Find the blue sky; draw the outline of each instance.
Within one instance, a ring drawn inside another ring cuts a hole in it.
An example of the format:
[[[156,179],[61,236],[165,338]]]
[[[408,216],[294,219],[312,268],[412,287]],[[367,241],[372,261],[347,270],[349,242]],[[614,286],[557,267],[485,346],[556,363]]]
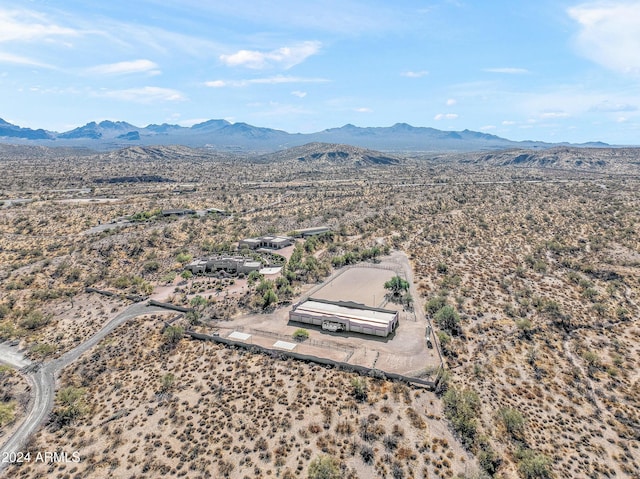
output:
[[[94,120],[124,120],[139,126],[167,122],[188,126],[207,119],[222,118],[296,132],[311,132],[351,123],[360,126],[389,126],[397,122],[449,130],[471,129],[514,139],[581,142],[599,140],[617,144],[640,144],[640,2],[540,0],[536,2],[449,0],[419,1],[333,0],[283,1],[140,0],[99,2],[78,0],[0,1],[0,117],[22,126],[64,131]]]

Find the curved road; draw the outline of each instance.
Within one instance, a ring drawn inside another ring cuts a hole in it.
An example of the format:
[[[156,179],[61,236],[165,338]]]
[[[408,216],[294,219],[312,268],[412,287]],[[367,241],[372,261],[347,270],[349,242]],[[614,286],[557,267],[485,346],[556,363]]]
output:
[[[43,365],[31,365],[30,361],[23,358],[12,349],[0,345],[0,361],[18,368],[26,368],[22,371],[35,368],[35,371],[24,374],[32,387],[30,406],[28,413],[20,426],[8,440],[0,447],[0,459],[8,453],[21,451],[27,440],[40,426],[53,408],[57,377],[62,370],[76,360],[119,326],[130,319],[142,315],[151,313],[176,312],[153,306],[149,306],[144,302],[133,304],[110,321],[100,330],[86,341],[58,358]],[[1,472],[9,463],[0,463]]]

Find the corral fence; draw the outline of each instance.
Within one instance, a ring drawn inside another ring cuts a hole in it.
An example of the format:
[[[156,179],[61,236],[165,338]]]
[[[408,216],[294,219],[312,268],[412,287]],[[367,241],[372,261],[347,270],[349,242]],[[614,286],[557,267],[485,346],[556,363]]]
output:
[[[406,279],[405,271],[399,266],[395,266],[371,263],[364,262],[346,266],[334,273],[326,280],[310,289],[310,290],[301,296],[299,303],[301,303],[307,300],[311,297],[318,291],[328,285],[337,278],[349,270],[357,268],[365,268],[389,270]]]
[[[314,356],[302,354],[296,352],[277,349],[267,348],[262,346],[236,341],[218,336],[212,336],[188,330],[184,333],[195,339],[205,341],[210,341],[232,347],[244,349],[254,353],[261,353],[271,357],[290,358],[302,361],[331,367],[342,370],[354,372],[364,376],[405,382],[414,385],[427,388],[431,390],[435,390],[441,375],[442,367],[438,368],[434,380],[407,376],[395,373],[386,372],[382,370]]]

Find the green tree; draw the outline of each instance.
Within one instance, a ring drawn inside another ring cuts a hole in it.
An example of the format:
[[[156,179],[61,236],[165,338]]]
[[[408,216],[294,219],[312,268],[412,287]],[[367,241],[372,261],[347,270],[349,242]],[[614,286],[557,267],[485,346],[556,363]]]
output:
[[[330,456],[325,455],[315,458],[310,464],[308,470],[308,479],[340,479],[342,476],[340,470],[338,461]]]
[[[269,289],[264,293],[263,300],[263,309],[266,309],[273,305],[275,305],[278,301],[278,297],[275,292],[271,289]]]
[[[443,400],[445,408],[445,414],[451,423],[454,429],[459,435],[464,445],[469,447],[474,443],[477,432],[477,419],[480,403],[478,395],[473,391],[468,389],[460,390],[451,386],[443,396]]]
[[[178,343],[184,334],[184,328],[180,326],[168,325],[163,332],[163,336],[167,344],[174,345]]]
[[[64,426],[69,424],[86,413],[87,407],[84,398],[86,392],[83,388],[79,388],[74,386],[69,386],[60,390],[57,395],[57,401],[58,405],[54,410],[53,415],[55,423],[61,426]]]
[[[190,304],[193,308],[200,309],[201,309],[208,304],[207,299],[199,295],[197,295],[191,299]]]
[[[454,335],[459,333],[460,329],[460,319],[459,315],[452,306],[448,305],[444,306],[435,314],[434,319],[436,323],[440,328],[449,332]]]
[[[254,284],[258,281],[263,279],[264,277],[262,274],[257,271],[251,271],[248,276],[247,279],[248,285],[251,286]]]
[[[426,304],[425,308],[428,314],[432,316],[436,313],[442,308],[446,305],[446,299],[441,296],[437,296],[430,299]]]
[[[389,290],[393,296],[401,296],[403,292],[408,291],[409,287],[410,286],[408,282],[399,276],[395,276],[384,284],[384,288]]]

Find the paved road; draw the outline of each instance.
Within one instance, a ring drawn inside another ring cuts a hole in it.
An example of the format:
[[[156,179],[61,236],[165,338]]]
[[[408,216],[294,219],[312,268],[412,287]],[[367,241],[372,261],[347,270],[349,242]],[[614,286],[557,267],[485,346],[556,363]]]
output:
[[[0,361],[19,368],[24,368],[33,370],[25,376],[32,387],[30,408],[23,422],[10,438],[0,447],[0,459],[8,453],[21,451],[27,440],[40,426],[53,408],[57,377],[64,368],[72,363],[89,350],[119,326],[130,319],[144,314],[175,312],[153,306],[148,306],[145,301],[132,305],[115,317],[100,330],[86,341],[58,358],[42,365],[33,365],[13,348],[0,344]],[[8,463],[0,463],[0,472],[6,467]]]

